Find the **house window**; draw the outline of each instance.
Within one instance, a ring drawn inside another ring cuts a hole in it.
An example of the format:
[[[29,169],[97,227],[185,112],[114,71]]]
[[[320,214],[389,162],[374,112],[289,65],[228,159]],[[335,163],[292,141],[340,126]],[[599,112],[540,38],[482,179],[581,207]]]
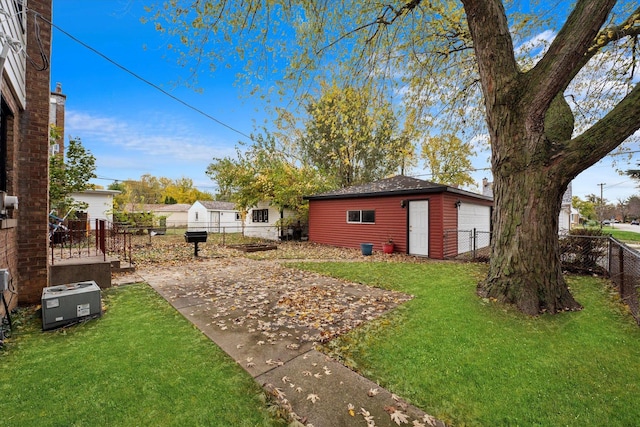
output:
[[[268,209],[256,209],[252,211],[252,222],[269,222],[268,217]]]
[[[199,212],[196,211],[195,214],[195,221],[198,221],[199,219]]]
[[[241,216],[239,212],[236,212],[235,215],[235,219],[236,221],[240,221],[241,220]]]
[[[23,34],[25,34],[25,22],[24,5],[22,1],[14,1],[14,7],[16,14],[18,17],[18,21],[20,25]]]
[[[0,191],[7,191],[7,165],[8,125],[11,112],[6,104],[3,100],[0,104]]]
[[[347,213],[347,223],[375,223],[375,210],[348,210]]]

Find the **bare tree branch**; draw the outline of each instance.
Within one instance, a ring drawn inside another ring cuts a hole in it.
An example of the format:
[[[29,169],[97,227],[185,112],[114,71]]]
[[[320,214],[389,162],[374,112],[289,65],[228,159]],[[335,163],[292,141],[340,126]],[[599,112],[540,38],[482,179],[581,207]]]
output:
[[[544,116],[552,100],[568,86],[578,65],[582,60],[616,2],[615,0],[579,0],[560,31],[543,57],[527,75],[528,86],[527,94],[531,101],[527,107],[528,125],[531,129],[543,125]]]
[[[604,117],[586,131],[569,142],[567,146],[568,157],[574,160],[564,161],[562,168],[568,168],[576,175],[587,167],[595,163],[619,145],[640,128],[640,82],[632,90],[625,98],[621,101]]]
[[[327,45],[317,50],[315,53],[317,55],[330,48],[345,39],[356,33],[368,28],[376,26],[377,27],[373,34],[368,38],[367,43],[370,43],[378,34],[381,28],[383,27],[392,25],[396,20],[402,16],[407,14],[416,8],[420,4],[422,0],[412,0],[396,10],[392,5],[387,5],[383,7],[381,14],[372,21],[355,28],[342,35]],[[386,17],[390,13],[392,17]]]

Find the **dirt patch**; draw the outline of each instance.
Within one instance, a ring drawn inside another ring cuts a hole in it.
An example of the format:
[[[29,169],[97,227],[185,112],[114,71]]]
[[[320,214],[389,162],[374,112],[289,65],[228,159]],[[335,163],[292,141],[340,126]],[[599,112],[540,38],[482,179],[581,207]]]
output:
[[[275,244],[242,244],[240,245],[232,245],[226,246],[230,248],[239,250],[247,253],[265,251],[271,250],[275,250],[279,247]]]

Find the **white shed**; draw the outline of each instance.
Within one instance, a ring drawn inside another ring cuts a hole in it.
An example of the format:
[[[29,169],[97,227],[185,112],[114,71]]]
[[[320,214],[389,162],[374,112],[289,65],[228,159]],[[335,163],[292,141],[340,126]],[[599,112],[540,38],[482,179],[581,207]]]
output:
[[[271,205],[269,202],[264,201],[249,210],[245,219],[245,236],[261,238],[271,240],[279,240],[280,236],[280,228],[275,225],[281,218],[295,218],[295,211],[290,209],[286,209],[281,213],[279,208]]]
[[[92,229],[95,229],[95,220],[98,219],[112,221],[113,201],[114,195],[119,194],[121,191],[111,190],[87,190],[82,192],[72,193],[71,196],[75,201],[88,204],[88,206],[85,210],[88,215],[88,220]]]
[[[234,204],[229,202],[211,201],[197,201],[188,209],[188,229],[191,231],[206,231],[215,233],[222,232],[242,232],[242,221],[240,212],[236,209]]]

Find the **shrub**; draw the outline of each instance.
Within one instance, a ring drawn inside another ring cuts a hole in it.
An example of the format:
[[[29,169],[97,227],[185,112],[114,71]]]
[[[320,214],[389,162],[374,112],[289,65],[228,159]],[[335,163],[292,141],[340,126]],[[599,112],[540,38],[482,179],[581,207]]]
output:
[[[560,238],[560,249],[562,266],[566,271],[583,274],[587,273],[604,275],[607,272],[605,266],[600,264],[606,263],[606,257],[609,243],[607,234],[603,233],[601,229],[584,229],[580,228],[571,230],[569,234]]]

